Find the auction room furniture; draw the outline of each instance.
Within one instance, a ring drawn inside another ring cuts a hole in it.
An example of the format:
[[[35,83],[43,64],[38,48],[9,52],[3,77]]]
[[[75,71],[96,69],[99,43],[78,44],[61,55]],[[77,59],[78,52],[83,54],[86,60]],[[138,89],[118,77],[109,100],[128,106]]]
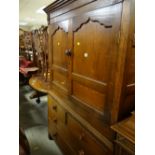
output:
[[[41,27],[41,28],[32,32],[33,43],[34,55],[34,64],[39,67],[40,71],[40,75],[38,76],[42,76],[45,81],[48,81],[48,72],[49,74],[48,69],[48,38],[47,27]]]
[[[40,76],[32,76],[29,81],[29,85],[35,90],[36,90],[35,94],[34,94],[29,98],[33,99],[31,98],[36,98],[37,96],[37,98],[36,102],[39,103],[40,103],[40,97],[46,95],[47,95],[49,88],[49,84],[43,80]]]
[[[114,147],[113,143],[115,139],[115,132],[109,127],[119,121],[130,115],[130,113],[134,108],[134,54],[134,0],[57,0],[43,10],[48,14],[49,46],[49,65],[51,76],[50,85],[50,89],[48,93],[48,126],[49,136],[56,140],[57,143],[67,155],[112,155],[114,152]]]
[[[34,62],[39,68],[39,72],[29,80],[29,85],[36,91],[31,97],[31,99],[37,97],[37,103],[40,103],[40,96],[47,95],[48,90],[49,86],[49,78],[50,74],[48,68],[48,38],[47,27],[41,27],[41,28],[32,32],[33,39],[34,57]]]
[[[32,75],[36,74],[39,69],[39,68],[34,66],[33,62],[28,60],[23,56],[19,56],[19,77],[21,78],[19,78],[22,83],[23,84],[27,84],[27,83],[31,77]]]
[[[115,142],[115,155],[134,155],[135,153],[135,114],[133,114],[133,115],[126,119],[120,122],[119,122],[112,126],[112,128],[117,134]]]

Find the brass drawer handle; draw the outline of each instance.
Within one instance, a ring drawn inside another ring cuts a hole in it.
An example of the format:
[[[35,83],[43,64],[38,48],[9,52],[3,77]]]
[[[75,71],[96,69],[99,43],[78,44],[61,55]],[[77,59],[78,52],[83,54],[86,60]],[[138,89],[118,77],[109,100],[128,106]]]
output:
[[[54,109],[56,112],[57,108],[57,105],[54,105],[53,107],[53,111]]]
[[[78,154],[80,155],[84,155],[84,151],[82,150],[80,150]]]
[[[57,119],[54,119],[53,122],[56,123],[57,123]]]

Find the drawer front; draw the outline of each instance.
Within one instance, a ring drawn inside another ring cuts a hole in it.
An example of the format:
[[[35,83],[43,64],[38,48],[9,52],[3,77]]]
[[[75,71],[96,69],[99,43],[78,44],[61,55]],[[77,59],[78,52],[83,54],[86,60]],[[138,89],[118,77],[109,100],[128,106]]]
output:
[[[48,116],[51,117],[55,116],[57,112],[57,107],[58,107],[56,102],[53,100],[51,96],[48,96]]]
[[[64,123],[65,121],[65,110],[60,106],[59,105],[57,102],[58,101],[55,101],[50,95],[48,98],[49,102],[48,100],[48,117],[52,119],[55,119],[56,122],[60,121]]]
[[[69,134],[68,140],[70,144],[76,150],[78,155],[97,155],[111,155],[112,153],[108,148],[99,142],[89,133],[81,126],[79,122],[74,119],[71,115],[68,115],[67,120],[67,126]]]
[[[50,135],[55,139],[55,137],[58,133],[58,128],[59,130],[60,131],[62,130],[63,132],[65,120],[65,110],[50,96],[48,96],[48,127]]]
[[[53,120],[49,118],[48,121],[48,129],[49,133],[54,140],[55,138],[55,137],[57,134],[57,129],[56,125]]]
[[[68,134],[67,128],[65,126],[65,110],[50,96],[48,96],[48,125],[49,133],[59,146],[62,150],[65,155],[76,155],[76,153],[73,149],[71,145],[68,144],[70,143],[66,143],[66,139],[69,137]]]

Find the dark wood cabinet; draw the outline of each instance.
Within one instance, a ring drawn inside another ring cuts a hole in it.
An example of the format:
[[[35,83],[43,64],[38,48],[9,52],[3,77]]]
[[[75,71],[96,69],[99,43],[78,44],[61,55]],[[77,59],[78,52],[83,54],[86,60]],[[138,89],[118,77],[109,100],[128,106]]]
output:
[[[115,138],[115,132],[111,130],[110,126],[129,115],[134,108],[134,46],[134,0],[66,0],[67,1],[58,0],[53,3],[44,9],[48,16],[49,44],[49,66],[51,74],[50,91],[49,90],[48,102],[49,132],[56,140],[59,145],[63,148],[63,143],[70,151],[80,155],[84,154],[88,155],[103,154],[113,154],[113,141]]]

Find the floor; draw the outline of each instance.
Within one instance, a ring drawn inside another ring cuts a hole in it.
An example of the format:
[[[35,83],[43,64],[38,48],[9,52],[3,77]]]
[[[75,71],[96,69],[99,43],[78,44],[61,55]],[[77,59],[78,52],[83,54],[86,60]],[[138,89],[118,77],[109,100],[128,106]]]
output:
[[[47,110],[47,96],[45,96],[41,97],[41,103],[39,104],[36,103],[36,99],[30,99],[31,94],[35,91],[28,85],[23,85],[25,86],[20,86],[19,97],[19,126],[23,128],[24,130],[30,146],[30,149],[31,155],[63,155],[61,151],[57,145],[56,145],[55,141],[51,140],[48,139],[48,133]]]

